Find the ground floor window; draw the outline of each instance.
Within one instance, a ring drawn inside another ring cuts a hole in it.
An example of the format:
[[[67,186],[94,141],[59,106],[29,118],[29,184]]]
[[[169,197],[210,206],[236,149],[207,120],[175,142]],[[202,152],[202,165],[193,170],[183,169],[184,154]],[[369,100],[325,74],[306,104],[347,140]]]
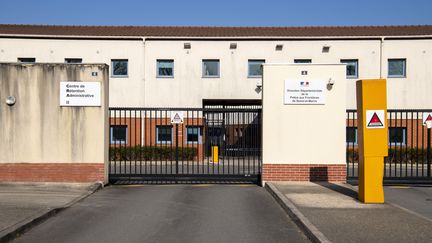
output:
[[[165,126],[157,126],[156,129],[156,134],[157,132],[156,138],[156,142],[159,143],[172,143],[172,126],[168,126],[164,125]]]
[[[388,131],[389,140],[389,144],[392,145],[406,145],[406,128],[404,127],[389,127],[389,133]]]
[[[187,136],[186,137],[186,142],[189,143],[197,143],[201,144],[202,142],[202,132],[200,127],[196,126],[190,126],[186,127]]]
[[[126,125],[111,125],[110,128],[110,135],[111,133],[110,140],[111,144],[127,144],[127,130],[128,130]]]
[[[347,127],[346,130],[346,143],[348,144],[352,144],[357,145],[358,143],[358,137],[357,128],[355,127]]]

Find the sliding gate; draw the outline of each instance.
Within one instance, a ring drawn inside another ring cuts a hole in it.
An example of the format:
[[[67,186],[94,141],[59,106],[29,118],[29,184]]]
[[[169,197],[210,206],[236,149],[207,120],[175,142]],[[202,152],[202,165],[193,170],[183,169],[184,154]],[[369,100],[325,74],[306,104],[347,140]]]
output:
[[[261,109],[243,109],[227,108],[223,109],[181,108],[110,108],[110,122],[109,177],[111,182],[126,180],[130,183],[145,181],[175,181],[204,182],[216,181],[221,182],[259,182],[261,173]]]

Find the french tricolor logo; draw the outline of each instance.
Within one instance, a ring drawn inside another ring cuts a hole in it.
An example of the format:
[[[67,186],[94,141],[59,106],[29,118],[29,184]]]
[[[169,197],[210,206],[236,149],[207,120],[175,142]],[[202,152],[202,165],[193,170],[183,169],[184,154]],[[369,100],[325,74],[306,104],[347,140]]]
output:
[[[308,87],[309,86],[309,82],[307,81],[300,81],[300,86],[304,87]]]

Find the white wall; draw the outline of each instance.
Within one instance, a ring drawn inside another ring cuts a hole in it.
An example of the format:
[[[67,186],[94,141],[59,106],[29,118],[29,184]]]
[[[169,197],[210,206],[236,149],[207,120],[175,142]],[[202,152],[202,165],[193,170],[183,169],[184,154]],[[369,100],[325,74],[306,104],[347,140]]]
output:
[[[384,40],[382,52],[382,59],[380,63],[381,45],[380,39],[372,40],[261,40],[147,40],[144,44],[143,40],[84,40],[20,39],[0,38],[0,62],[15,62],[18,57],[36,57],[38,62],[64,62],[64,58],[82,58],[86,62],[110,64],[110,59],[129,59],[129,74],[127,78],[110,78],[110,106],[149,107],[202,107],[202,99],[261,99],[261,93],[255,91],[258,78],[247,78],[247,59],[265,59],[267,63],[292,62],[296,59],[312,59],[314,63],[339,63],[341,59],[359,59],[359,79],[387,78],[387,58],[407,58],[407,78],[388,79],[389,108],[431,108],[428,90],[432,90],[432,75],[430,65],[432,58],[432,40]],[[220,59],[221,78],[202,78],[202,59]],[[174,59],[174,78],[156,78],[156,59]],[[347,89],[346,108],[355,109],[355,79],[347,79]],[[192,48],[189,52],[182,47],[185,42],[191,43]],[[329,53],[323,53],[321,48],[325,45],[331,46]],[[275,51],[276,44],[283,44],[283,51]],[[237,49],[231,51],[229,47],[232,42],[237,43]]]
[[[110,107],[115,106],[144,106],[144,101],[142,97],[144,92],[144,60],[143,56],[144,48],[142,41],[98,40],[53,40],[49,39],[45,40],[29,39],[0,39],[0,62],[16,62],[18,57],[36,57],[36,62],[47,63],[64,63],[64,58],[82,58],[84,63],[104,63],[111,66],[111,59],[129,59],[129,74],[127,78],[110,78],[110,90],[111,94],[109,103]]]
[[[341,101],[345,100],[346,88],[345,65],[339,64],[322,65],[306,64],[302,65],[284,64],[269,64],[264,66],[263,95],[263,130],[262,134],[263,158],[263,164],[346,164],[346,143],[345,139],[346,125],[345,120],[346,112],[345,104]],[[284,105],[284,88],[285,80],[301,80],[306,81],[323,80],[326,84],[330,77],[335,83],[331,89],[324,89],[325,101],[324,105]],[[304,70],[308,72],[308,76],[300,75]]]

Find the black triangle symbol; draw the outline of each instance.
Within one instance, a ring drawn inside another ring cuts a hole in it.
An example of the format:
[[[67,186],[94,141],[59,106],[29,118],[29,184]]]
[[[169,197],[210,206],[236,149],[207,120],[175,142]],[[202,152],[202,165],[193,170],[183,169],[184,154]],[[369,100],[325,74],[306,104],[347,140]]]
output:
[[[367,126],[370,127],[382,127],[383,125],[383,124],[376,113],[375,111]]]

